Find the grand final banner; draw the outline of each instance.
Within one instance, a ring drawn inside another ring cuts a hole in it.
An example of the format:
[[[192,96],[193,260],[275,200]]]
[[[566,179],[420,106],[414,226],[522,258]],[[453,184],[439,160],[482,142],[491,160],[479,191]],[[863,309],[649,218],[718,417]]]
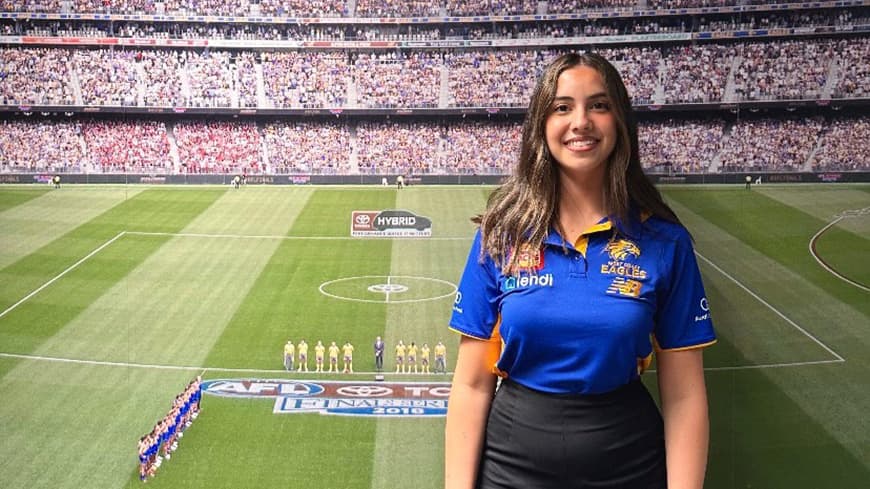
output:
[[[450,382],[438,382],[324,381],[314,380],[310,381],[283,379],[272,380],[252,379],[219,379],[203,381],[202,388],[204,393],[215,396],[237,398],[275,398],[273,412],[281,414],[316,413],[327,415],[390,417],[420,417],[445,416],[450,390]]]

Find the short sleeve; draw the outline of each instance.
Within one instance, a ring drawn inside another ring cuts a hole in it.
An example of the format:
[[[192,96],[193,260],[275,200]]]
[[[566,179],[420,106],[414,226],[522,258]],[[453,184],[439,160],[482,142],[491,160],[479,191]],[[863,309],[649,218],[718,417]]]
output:
[[[449,324],[451,329],[464,335],[482,339],[491,339],[498,316],[498,269],[492,259],[487,255],[481,260],[482,235],[478,229],[473,241],[456,295]]]
[[[700,348],[714,344],[716,339],[708,304],[700,273],[688,232],[680,225],[673,246],[664,252],[662,258],[667,277],[659,293],[655,320],[654,335],[658,348],[664,350],[676,350]]]

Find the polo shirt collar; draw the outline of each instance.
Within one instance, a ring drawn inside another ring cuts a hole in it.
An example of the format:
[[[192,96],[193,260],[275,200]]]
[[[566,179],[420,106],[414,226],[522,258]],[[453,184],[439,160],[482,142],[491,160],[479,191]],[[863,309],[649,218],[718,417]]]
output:
[[[573,247],[574,243],[569,242],[562,237],[554,226],[551,226],[543,242],[544,245],[562,246],[563,243],[568,245],[569,247]],[[588,236],[597,233],[611,230],[613,227],[612,222],[609,217],[605,216],[599,222],[588,228],[580,236]]]

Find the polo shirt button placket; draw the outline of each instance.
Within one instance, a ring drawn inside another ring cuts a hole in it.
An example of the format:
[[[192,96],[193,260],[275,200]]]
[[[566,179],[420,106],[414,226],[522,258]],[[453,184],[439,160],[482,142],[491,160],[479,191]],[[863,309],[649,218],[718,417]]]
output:
[[[570,264],[569,271],[570,276],[573,277],[586,278],[587,276],[588,263],[581,253],[575,252]]]

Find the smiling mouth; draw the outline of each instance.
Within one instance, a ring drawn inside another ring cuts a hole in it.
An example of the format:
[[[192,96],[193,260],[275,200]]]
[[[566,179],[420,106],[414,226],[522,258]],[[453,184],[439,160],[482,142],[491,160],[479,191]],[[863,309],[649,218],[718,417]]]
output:
[[[576,138],[566,141],[564,144],[568,149],[578,151],[582,151],[591,149],[597,145],[599,141],[593,138]]]

